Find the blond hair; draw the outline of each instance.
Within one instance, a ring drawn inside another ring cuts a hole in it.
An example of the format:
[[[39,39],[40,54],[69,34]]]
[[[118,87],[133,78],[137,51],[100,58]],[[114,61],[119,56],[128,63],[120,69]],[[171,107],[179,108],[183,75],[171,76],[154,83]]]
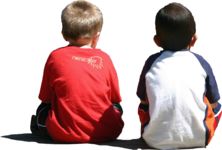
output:
[[[98,7],[91,3],[84,0],[77,0],[68,5],[63,9],[61,17],[62,25],[62,33],[64,37],[69,38],[73,40],[77,40],[79,38],[91,38],[97,33],[101,31],[103,22],[103,17],[102,13]]]

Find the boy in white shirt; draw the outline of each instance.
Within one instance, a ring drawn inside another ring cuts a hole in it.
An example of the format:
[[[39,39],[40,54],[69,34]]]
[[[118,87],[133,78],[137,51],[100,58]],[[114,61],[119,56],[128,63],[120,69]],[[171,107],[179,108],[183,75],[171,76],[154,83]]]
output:
[[[161,52],[151,55],[146,61],[141,74],[137,90],[137,94],[141,101],[138,111],[141,123],[141,133],[143,138],[149,146],[160,149],[184,148],[199,147],[205,147],[210,141],[218,124],[221,114],[221,106],[218,102],[220,97],[216,81],[209,63],[201,56],[190,51],[190,47],[194,46],[196,39],[196,31],[195,22],[191,12],[184,6],[178,3],[171,3],[159,10],[157,14],[155,23],[156,27],[156,35],[154,36],[154,40],[157,45],[163,49]]]

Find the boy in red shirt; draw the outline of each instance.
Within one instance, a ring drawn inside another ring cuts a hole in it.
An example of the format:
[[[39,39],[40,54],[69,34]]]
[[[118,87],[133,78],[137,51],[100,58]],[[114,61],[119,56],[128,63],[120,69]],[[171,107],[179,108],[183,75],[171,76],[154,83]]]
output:
[[[97,43],[103,23],[103,17],[101,11],[94,5],[86,1],[75,1],[68,5],[62,12],[61,21],[62,19],[62,33],[65,40],[69,42],[69,45],[53,51],[49,56],[45,66],[39,97],[42,102],[40,106],[38,107],[36,116],[32,115],[31,130],[33,134],[47,135],[55,141],[72,143],[73,142],[83,143],[86,142],[99,142],[113,140],[117,138],[121,132],[124,125],[122,118],[122,110],[120,105],[121,99],[119,90],[118,79],[114,66],[109,56],[101,50],[96,48]]]

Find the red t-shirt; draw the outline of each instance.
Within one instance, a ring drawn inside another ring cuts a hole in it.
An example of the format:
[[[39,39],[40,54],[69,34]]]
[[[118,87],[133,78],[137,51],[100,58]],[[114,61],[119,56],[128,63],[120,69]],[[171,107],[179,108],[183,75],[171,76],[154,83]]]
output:
[[[119,89],[117,74],[110,58],[107,54],[98,49],[82,48],[71,46],[60,48],[54,51],[50,54],[45,66],[39,97],[44,103],[51,103],[51,109],[45,124],[50,135],[55,141],[64,142],[97,142],[111,140],[117,138],[121,132],[124,124],[121,118],[121,114],[116,111],[113,107],[112,103],[119,103],[121,100]]]

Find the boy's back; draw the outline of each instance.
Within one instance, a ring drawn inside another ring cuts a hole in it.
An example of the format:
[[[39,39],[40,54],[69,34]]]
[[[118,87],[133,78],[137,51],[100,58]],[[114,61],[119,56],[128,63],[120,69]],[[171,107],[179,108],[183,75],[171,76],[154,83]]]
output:
[[[212,76],[212,72],[207,63],[203,58],[189,51],[179,51],[177,52],[163,51],[152,56],[147,60],[145,66],[151,66],[144,68],[141,78],[145,78],[146,92],[149,102],[149,110],[150,120],[148,126],[144,130],[143,137],[147,142],[148,144],[166,148],[179,147],[188,147],[205,146],[208,139],[213,134],[214,130],[212,132],[213,124],[212,119],[213,116],[212,111],[207,111],[209,105],[206,105],[202,94],[205,92],[205,88],[209,91],[218,89],[214,89],[208,85],[214,85],[215,81]],[[215,93],[211,93],[212,97],[209,98],[217,100],[219,93],[215,91]],[[143,90],[142,82],[137,89],[142,92]],[[205,85],[207,77],[213,79]],[[211,118],[208,118],[210,114]]]
[[[50,100],[52,106],[47,119],[46,124],[49,133],[54,140],[59,141],[74,142],[72,141],[83,142],[96,142],[104,140],[115,139],[121,132],[123,125],[121,118],[121,114],[116,112],[111,103],[119,103],[121,99],[115,70],[109,56],[100,50],[88,48],[81,48],[72,46],[68,46],[59,49],[52,52],[47,61],[40,93],[39,98],[45,102],[44,100]]]

